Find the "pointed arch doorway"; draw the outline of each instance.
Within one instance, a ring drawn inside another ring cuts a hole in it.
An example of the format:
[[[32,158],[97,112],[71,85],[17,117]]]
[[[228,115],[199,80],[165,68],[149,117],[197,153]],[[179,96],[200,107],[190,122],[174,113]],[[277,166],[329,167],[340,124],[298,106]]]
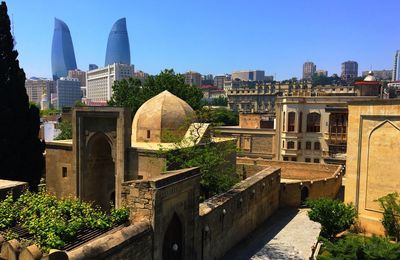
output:
[[[175,212],[168,226],[164,236],[163,245],[163,250],[162,259],[165,260],[179,260],[183,259],[183,231],[182,224],[179,218]]]

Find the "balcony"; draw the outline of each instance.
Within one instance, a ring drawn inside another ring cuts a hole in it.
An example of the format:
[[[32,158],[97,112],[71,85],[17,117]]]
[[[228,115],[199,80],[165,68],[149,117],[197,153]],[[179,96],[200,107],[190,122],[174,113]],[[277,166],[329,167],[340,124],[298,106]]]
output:
[[[331,133],[325,132],[323,136],[324,136],[324,138],[328,144],[346,144],[347,142],[347,133]]]
[[[346,160],[346,153],[341,152],[327,151],[323,151],[322,154],[322,156],[325,162],[332,164],[345,164]]]
[[[282,148],[281,153],[282,151],[282,155],[289,156],[298,156],[302,154],[302,150],[292,149],[290,149]]]

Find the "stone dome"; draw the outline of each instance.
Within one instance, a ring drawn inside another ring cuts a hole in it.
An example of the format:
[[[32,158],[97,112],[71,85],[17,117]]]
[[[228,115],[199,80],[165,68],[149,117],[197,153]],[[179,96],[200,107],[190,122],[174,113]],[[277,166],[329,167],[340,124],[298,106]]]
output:
[[[371,71],[370,70],[368,74],[364,79],[364,81],[377,81],[375,77],[373,72]]]
[[[163,91],[163,92],[146,101],[137,111],[132,122],[132,131],[131,142],[133,147],[135,143],[141,142],[160,143],[171,142],[171,138],[167,137],[171,135],[177,138],[183,138],[189,126],[188,122],[193,114],[193,109],[183,100],[167,91]]]

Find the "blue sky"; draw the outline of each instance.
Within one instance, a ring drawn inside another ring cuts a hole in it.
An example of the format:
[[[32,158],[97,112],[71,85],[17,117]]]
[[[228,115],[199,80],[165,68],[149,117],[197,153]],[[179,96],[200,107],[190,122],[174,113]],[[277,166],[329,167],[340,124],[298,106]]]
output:
[[[55,17],[59,18],[67,23],[71,32],[78,68],[86,71],[90,62],[103,66],[108,34],[114,22],[121,17],[126,17],[131,47],[131,60],[137,69],[154,74],[165,68],[172,68],[179,72],[194,70],[204,74],[221,74],[240,69],[264,69],[268,75],[275,75],[278,80],[294,77],[301,77],[303,62],[310,60],[317,64],[317,69],[325,69],[331,73],[340,73],[340,63],[347,60],[358,60],[360,71],[372,69],[392,69],[394,51],[400,48],[399,0],[274,0],[115,0],[109,1],[101,0],[39,0],[33,1],[11,0],[7,2],[10,18],[13,13],[15,33],[20,62],[28,77],[34,76],[51,77],[51,44]]]

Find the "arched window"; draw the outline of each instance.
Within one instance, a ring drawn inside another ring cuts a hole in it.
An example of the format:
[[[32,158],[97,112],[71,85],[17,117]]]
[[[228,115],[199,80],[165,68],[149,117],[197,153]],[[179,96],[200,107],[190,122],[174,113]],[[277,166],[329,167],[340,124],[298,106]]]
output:
[[[314,145],[314,150],[320,150],[320,142],[315,142]]]
[[[294,149],[294,145],[295,145],[293,141],[288,141],[287,144],[287,149]]]
[[[309,113],[307,116],[307,132],[320,132],[320,114],[313,112],[315,113]]]
[[[288,132],[294,132],[295,130],[295,114],[296,116],[295,112],[289,112],[288,115]]]

